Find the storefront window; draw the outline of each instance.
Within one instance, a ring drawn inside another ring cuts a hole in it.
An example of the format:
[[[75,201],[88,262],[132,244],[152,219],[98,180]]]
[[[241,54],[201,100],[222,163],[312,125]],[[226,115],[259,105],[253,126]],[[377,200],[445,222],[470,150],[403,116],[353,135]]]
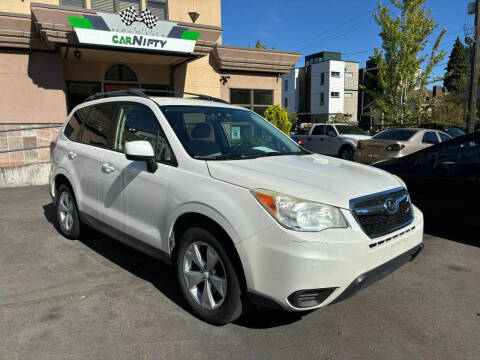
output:
[[[126,66],[122,65],[114,65],[107,70],[105,74],[105,80],[112,81],[137,81],[137,77],[134,71],[130,68]]]
[[[74,7],[85,8],[85,0],[60,0],[60,6],[65,6]]]
[[[233,104],[242,106],[254,111],[255,112],[263,117],[265,110],[269,107],[267,106],[273,105],[273,90],[247,89],[230,89],[230,102]]]
[[[67,96],[68,110],[70,111],[76,106],[84,102],[86,98],[93,94],[101,92],[101,84],[93,82],[67,82]]]

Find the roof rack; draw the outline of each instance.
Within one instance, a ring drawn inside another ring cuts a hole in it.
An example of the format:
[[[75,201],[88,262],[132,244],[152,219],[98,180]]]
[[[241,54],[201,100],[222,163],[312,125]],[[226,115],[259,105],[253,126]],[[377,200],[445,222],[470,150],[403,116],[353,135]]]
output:
[[[194,99],[198,99],[203,100],[222,103],[229,104],[227,101],[207,95],[187,92],[182,92],[170,90],[158,90],[150,89],[132,88],[130,89],[96,93],[88,97],[85,101],[89,101],[112,97],[125,96],[137,96],[145,98],[149,98],[153,95],[173,95],[174,98],[176,94],[189,95],[193,95]]]

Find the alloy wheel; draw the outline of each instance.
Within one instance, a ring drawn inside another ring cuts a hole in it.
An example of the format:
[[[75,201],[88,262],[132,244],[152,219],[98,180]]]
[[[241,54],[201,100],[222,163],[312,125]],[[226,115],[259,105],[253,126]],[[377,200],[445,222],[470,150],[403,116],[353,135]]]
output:
[[[224,302],[227,292],[227,279],[225,267],[218,253],[212,246],[200,241],[194,241],[189,246],[185,252],[183,262],[183,276],[189,293],[196,303],[206,310],[214,310],[220,307]]]
[[[70,231],[74,224],[74,219],[73,215],[74,209],[73,200],[70,195],[67,191],[63,191],[60,195],[58,204],[59,218],[61,224],[65,230]]]

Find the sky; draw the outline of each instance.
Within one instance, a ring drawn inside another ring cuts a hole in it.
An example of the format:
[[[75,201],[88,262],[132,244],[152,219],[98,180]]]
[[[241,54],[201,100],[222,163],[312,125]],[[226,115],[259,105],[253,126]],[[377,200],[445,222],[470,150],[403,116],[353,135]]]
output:
[[[304,66],[304,56],[321,51],[333,51],[342,53],[342,59],[359,62],[361,67],[365,67],[365,62],[373,52],[373,47],[381,47],[381,40],[379,36],[380,28],[373,19],[373,14],[377,9],[377,0],[340,0],[336,1],[326,0],[222,0],[223,45],[254,46],[258,39],[269,47],[275,46],[277,50],[299,51],[303,54],[296,67]],[[446,28],[447,32],[440,46],[449,53],[457,36],[462,40],[465,38],[465,27],[472,28],[475,16],[467,15],[467,4],[474,0],[427,0],[425,6],[432,10],[432,15],[439,26],[429,40],[432,46],[442,27]],[[448,56],[434,69],[436,76],[443,76]],[[382,0],[383,4],[388,5],[393,9],[389,0]]]

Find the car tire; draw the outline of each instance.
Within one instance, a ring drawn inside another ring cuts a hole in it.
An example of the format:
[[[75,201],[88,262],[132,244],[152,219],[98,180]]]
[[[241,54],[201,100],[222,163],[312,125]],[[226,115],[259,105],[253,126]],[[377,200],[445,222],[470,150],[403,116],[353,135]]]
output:
[[[241,316],[243,307],[242,306],[241,287],[238,275],[228,253],[213,233],[198,226],[187,230],[182,234],[176,258],[176,267],[179,283],[183,294],[188,304],[198,318],[215,325],[222,325],[232,322]]]
[[[339,156],[340,158],[345,160],[352,161],[354,160],[354,152],[352,148],[348,146],[344,146],[344,147],[340,149]]]
[[[78,209],[75,198],[70,188],[66,184],[61,184],[57,192],[56,201],[56,210],[58,226],[60,231],[62,235],[70,239],[77,239],[80,237],[81,229],[81,225],[79,217]]]

